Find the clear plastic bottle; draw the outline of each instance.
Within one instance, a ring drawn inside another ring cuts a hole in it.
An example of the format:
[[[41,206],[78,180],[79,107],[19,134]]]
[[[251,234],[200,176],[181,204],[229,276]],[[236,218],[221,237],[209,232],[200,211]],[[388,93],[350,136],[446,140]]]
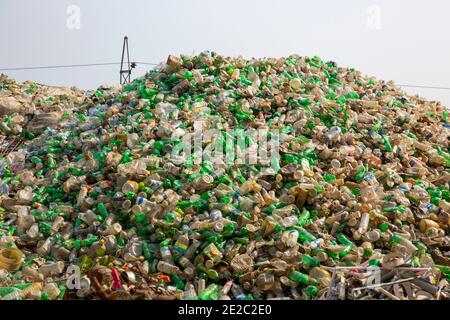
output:
[[[414,254],[418,249],[417,248],[412,242],[400,234],[396,233],[395,232],[391,239],[392,244],[399,244],[405,247],[407,251],[410,255]]]
[[[184,256],[181,256],[178,262],[184,269],[183,272],[189,277],[193,277],[195,274],[195,267],[189,259]]]
[[[299,233],[297,230],[293,229],[293,230],[284,231],[281,237],[282,242],[288,247],[293,247],[297,245],[297,242],[299,237]]]
[[[193,284],[189,283],[190,284],[186,284],[184,292],[183,291],[181,300],[197,300],[198,298],[195,288]]]
[[[189,238],[187,234],[185,233],[184,233],[180,235],[179,236],[176,241],[173,248],[181,254],[185,254],[189,246]]]
[[[241,287],[239,285],[234,283],[231,288],[231,291],[236,300],[241,300],[245,299],[245,294]]]
[[[160,252],[163,260],[167,262],[171,262],[172,260],[172,254],[170,249],[168,245],[163,245],[165,246],[160,247]]]
[[[184,254],[184,258],[185,257],[190,260],[195,254],[198,248],[200,247],[201,243],[199,240],[195,239],[193,239],[192,243],[188,248]]]
[[[181,274],[181,273],[180,269],[176,266],[169,262],[163,261],[159,261],[157,265],[157,270],[164,273],[169,274]]]

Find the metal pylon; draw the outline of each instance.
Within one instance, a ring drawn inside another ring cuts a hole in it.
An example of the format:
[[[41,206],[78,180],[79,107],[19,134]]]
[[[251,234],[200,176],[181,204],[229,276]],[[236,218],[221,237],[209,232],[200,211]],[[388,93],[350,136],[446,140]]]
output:
[[[120,84],[125,84],[131,82],[131,70],[137,65],[133,62],[130,63],[129,53],[128,42],[128,38],[126,35],[124,38],[123,46],[121,63],[120,76]],[[124,65],[125,55],[126,53],[126,57],[125,66]]]

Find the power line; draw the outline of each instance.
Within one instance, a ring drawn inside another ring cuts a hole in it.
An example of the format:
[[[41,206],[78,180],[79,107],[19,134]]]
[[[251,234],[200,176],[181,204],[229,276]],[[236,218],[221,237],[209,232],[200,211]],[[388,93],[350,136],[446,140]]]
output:
[[[143,62],[135,62],[136,64],[151,65],[159,65],[157,63],[153,63]]]
[[[99,63],[81,64],[61,65],[47,66],[43,66],[21,67],[16,67],[0,68],[1,71],[10,71],[25,70],[46,69],[66,68],[81,67],[103,66],[110,65],[117,65],[122,64],[119,62],[110,62],[106,63]],[[136,64],[153,65],[157,65],[156,63],[142,62],[136,62]]]
[[[429,89],[444,90],[450,90],[450,87],[441,87],[431,86],[415,85],[405,85],[399,84],[398,86],[404,87],[417,88]]]
[[[100,63],[82,64],[64,65],[44,66],[21,67],[19,67],[1,68],[0,70],[8,71],[19,70],[23,70],[44,69],[64,68],[81,67],[86,67],[97,66],[110,65],[121,64],[119,63],[112,62],[110,63]]]
[[[101,63],[79,64],[61,65],[47,66],[43,66],[21,67],[16,67],[0,68],[0,71],[13,71],[26,70],[49,69],[65,68],[86,67],[102,66],[113,65],[118,65],[122,62],[108,62],[106,63]],[[401,87],[414,88],[424,89],[445,90],[450,90],[450,87],[431,86],[421,85],[399,84],[397,85]],[[158,65],[157,63],[147,62],[135,62],[138,66],[139,64],[144,65],[150,65],[154,66]]]

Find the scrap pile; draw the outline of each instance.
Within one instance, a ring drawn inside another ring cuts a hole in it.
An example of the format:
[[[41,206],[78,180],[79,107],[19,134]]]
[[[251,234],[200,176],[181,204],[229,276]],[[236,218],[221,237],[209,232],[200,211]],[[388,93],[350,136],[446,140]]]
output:
[[[242,299],[450,299],[450,257],[450,163],[448,111],[440,103],[409,96],[392,83],[365,76],[353,69],[338,67],[335,62],[293,55],[287,58],[251,59],[225,57],[215,53],[205,52],[196,56],[169,57],[166,62],[122,88],[104,86],[95,91],[82,92],[72,89],[65,93],[51,93],[31,83],[21,85],[0,77],[1,134],[21,136],[26,140],[21,146],[0,158],[0,296],[4,299]],[[244,137],[244,147],[234,154],[255,149],[254,129],[267,129],[269,135],[279,133],[279,156],[257,164],[203,160],[196,161],[198,153],[173,155],[187,137],[194,137],[195,122],[202,120],[203,130],[214,129],[218,133],[201,142],[202,151],[218,142],[226,153],[239,135]],[[58,114],[27,125],[21,107],[53,108]]]

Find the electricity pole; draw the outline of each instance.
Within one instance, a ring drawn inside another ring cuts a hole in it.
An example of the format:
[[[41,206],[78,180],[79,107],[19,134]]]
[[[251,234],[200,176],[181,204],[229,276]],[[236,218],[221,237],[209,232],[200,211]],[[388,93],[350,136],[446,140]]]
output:
[[[120,76],[120,84],[125,84],[131,82],[131,70],[136,67],[136,63],[132,62],[130,63],[129,53],[128,42],[128,38],[126,35],[124,38],[123,46],[121,63]],[[125,52],[126,54],[126,60],[125,65],[124,67]]]

